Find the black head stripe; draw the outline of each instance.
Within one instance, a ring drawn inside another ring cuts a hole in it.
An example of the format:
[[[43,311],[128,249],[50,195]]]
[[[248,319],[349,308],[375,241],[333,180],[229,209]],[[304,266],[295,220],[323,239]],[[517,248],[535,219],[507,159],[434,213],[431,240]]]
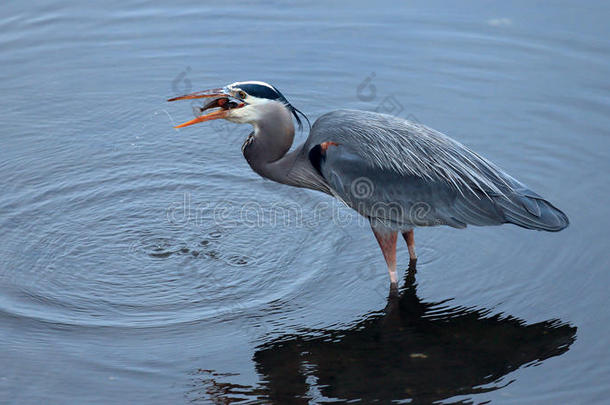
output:
[[[292,113],[296,119],[299,129],[302,129],[302,122],[298,114],[300,113],[307,121],[310,127],[309,121],[306,116],[290,104],[281,92],[276,87],[269,85],[270,86],[253,83],[241,83],[237,85],[237,87],[249,94],[255,97],[279,101],[285,104],[286,106]]]
[[[247,93],[255,97],[261,98],[272,99],[270,100],[284,99],[281,101],[285,101],[284,97],[278,90],[273,87],[269,87],[264,85],[258,84],[248,83],[238,84],[238,87]]]

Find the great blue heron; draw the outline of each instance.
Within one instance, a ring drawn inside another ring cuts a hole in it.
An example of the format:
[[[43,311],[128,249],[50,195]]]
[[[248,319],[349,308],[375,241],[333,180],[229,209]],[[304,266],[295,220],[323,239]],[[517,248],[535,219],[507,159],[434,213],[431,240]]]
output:
[[[396,284],[396,249],[397,233],[401,232],[407,244],[411,261],[416,259],[413,228],[423,226],[447,225],[456,228],[464,228],[468,225],[495,225],[510,223],[529,229],[551,231],[559,231],[568,226],[568,218],[563,212],[489,161],[447,136],[428,127],[389,115],[355,110],[339,110],[327,113],[316,120],[305,142],[289,153],[295,134],[292,114],[301,128],[300,111],[291,105],[278,89],[264,82],[247,81],[233,83],[223,87],[172,98],[167,101],[206,98],[211,100],[199,110],[216,109],[178,126],[179,128],[214,119],[225,119],[234,123],[251,124],[254,129],[242,146],[243,155],[253,170],[261,176],[283,184],[321,191],[339,199],[368,219],[385,259],[392,284]]]

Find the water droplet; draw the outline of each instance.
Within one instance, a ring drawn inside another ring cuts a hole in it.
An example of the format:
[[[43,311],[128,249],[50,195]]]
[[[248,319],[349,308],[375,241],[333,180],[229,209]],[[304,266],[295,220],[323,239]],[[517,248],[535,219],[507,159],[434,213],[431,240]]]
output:
[[[209,236],[214,239],[218,239],[222,237],[222,233],[219,231],[213,231],[209,233]]]

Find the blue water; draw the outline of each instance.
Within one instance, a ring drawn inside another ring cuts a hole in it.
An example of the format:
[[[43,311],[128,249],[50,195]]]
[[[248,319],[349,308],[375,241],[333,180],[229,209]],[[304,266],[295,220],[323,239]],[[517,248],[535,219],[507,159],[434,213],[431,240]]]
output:
[[[350,3],[315,2],[291,7],[281,2],[195,3],[108,2],[97,5],[66,0],[53,2],[9,2],[0,9],[0,140],[0,402],[13,404],[116,403],[319,403],[330,401],[441,403],[606,403],[610,394],[608,231],[609,224],[610,29],[607,23],[610,6],[602,0],[584,3],[474,2],[458,7],[446,2]],[[386,266],[367,224],[326,195],[271,183],[251,172],[239,149],[250,128],[219,122],[176,130],[172,126],[193,117],[189,102],[167,104],[165,98],[243,80],[262,80],[273,84],[312,120],[332,109],[349,108],[384,111],[425,124],[452,136],[499,165],[565,211],[572,221],[569,229],[556,234],[527,231],[513,226],[462,229],[436,228],[417,230],[418,270],[409,272],[406,246],[399,249],[401,296],[389,296]]]

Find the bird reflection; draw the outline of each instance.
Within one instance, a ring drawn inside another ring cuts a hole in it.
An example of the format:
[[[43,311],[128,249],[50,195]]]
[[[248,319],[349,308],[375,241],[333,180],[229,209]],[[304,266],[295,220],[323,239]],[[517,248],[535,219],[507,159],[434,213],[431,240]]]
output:
[[[399,290],[391,290],[386,308],[371,315],[347,330],[315,330],[306,335],[288,335],[262,345],[255,353],[254,360],[262,383],[251,391],[240,385],[233,394],[249,397],[256,403],[298,404],[359,400],[365,403],[377,402],[387,403],[393,400],[408,400],[412,403],[429,403],[453,397],[492,391],[506,386],[510,381],[502,381],[502,377],[524,365],[531,365],[566,352],[575,339],[576,328],[556,320],[527,325],[521,320],[509,316],[489,315],[489,311],[447,306],[445,302],[435,303],[421,302],[416,293],[416,269],[413,262],[406,274],[404,286]],[[231,396],[231,389],[222,390],[228,400]]]

